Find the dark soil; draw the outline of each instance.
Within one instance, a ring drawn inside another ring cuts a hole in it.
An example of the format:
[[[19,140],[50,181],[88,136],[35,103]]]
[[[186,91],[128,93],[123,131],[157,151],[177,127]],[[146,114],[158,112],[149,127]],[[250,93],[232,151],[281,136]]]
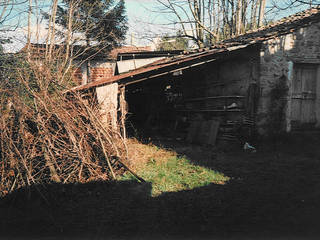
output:
[[[320,137],[318,133],[310,135],[293,135],[257,144],[257,153],[244,152],[240,147],[226,148],[222,152],[216,149],[199,147],[187,147],[183,143],[170,145],[181,154],[186,155],[195,163],[220,171],[232,178],[226,185],[211,185],[187,191],[167,193],[155,198],[150,197],[150,189],[148,185],[135,182],[95,182],[90,184],[33,186],[29,189],[21,189],[0,200],[0,239],[320,239]]]

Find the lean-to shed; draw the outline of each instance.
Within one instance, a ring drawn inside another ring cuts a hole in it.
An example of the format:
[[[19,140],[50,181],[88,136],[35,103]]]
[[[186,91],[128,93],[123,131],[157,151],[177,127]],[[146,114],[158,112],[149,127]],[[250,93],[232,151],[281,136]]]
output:
[[[320,8],[313,8],[288,17],[270,25],[237,37],[229,39],[209,48],[186,52],[159,60],[146,66],[126,72],[116,76],[79,86],[73,89],[82,92],[95,91],[101,96],[102,89],[113,86],[119,89],[118,94],[125,93],[129,108],[130,117],[135,124],[143,129],[147,128],[174,131],[180,129],[185,132],[185,137],[204,143],[214,143],[215,136],[218,131],[218,137],[228,139],[237,138],[241,135],[249,138],[254,130],[262,134],[267,134],[271,131],[287,131],[320,128]]]

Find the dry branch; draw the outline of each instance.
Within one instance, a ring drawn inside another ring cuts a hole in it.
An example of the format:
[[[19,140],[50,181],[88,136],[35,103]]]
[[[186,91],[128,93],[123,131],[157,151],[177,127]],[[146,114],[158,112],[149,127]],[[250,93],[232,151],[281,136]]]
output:
[[[70,183],[112,179],[125,170],[121,163],[125,163],[128,155],[125,140],[120,131],[123,124],[121,118],[117,128],[113,128],[111,123],[105,123],[100,120],[99,106],[93,101],[84,100],[79,94],[63,94],[67,88],[72,85],[72,68],[64,68],[64,57],[55,57],[40,59],[33,59],[28,62],[26,58],[22,58],[15,70],[0,81],[0,196],[9,193],[18,188],[33,184],[42,184],[52,182]]]

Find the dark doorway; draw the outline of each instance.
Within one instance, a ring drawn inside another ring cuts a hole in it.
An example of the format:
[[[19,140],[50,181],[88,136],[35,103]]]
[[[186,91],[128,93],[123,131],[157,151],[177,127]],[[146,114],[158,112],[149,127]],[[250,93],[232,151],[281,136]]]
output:
[[[182,130],[180,121],[181,117],[179,113],[179,107],[183,101],[182,86],[181,88],[182,78],[181,74],[169,75],[126,86],[126,99],[128,106],[127,127],[129,135],[133,135],[141,137],[160,136],[174,136],[178,131]]]

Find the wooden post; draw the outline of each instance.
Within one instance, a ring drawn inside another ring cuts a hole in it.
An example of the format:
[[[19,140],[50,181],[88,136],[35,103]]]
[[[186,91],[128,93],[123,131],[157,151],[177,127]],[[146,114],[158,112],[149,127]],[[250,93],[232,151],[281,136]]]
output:
[[[124,87],[120,88],[120,97],[119,95],[120,103],[121,119],[122,130],[123,138],[126,139],[126,128],[125,123],[127,111],[127,104],[125,98],[125,85]]]

